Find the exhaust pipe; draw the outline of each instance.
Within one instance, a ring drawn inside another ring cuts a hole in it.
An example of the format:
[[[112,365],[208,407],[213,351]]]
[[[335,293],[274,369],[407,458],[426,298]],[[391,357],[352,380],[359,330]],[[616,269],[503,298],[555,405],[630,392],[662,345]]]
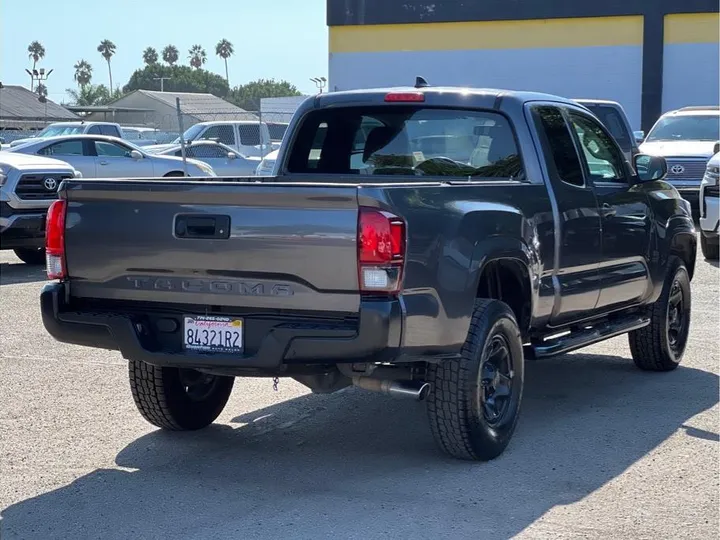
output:
[[[425,399],[430,389],[430,385],[426,382],[414,381],[404,381],[384,380],[367,377],[353,377],[353,385],[363,389],[399,397],[405,397],[421,401]]]

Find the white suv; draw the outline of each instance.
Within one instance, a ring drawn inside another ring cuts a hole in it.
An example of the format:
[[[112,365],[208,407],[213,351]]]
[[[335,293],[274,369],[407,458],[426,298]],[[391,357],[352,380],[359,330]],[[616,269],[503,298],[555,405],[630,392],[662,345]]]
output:
[[[699,214],[699,204],[700,186],[708,161],[714,153],[714,146],[720,139],[720,106],[708,106],[706,107],[687,107],[666,113],[659,118],[639,148],[640,153],[661,156],[666,159],[668,170],[666,180],[677,188],[682,197],[691,203],[695,215]]]
[[[706,171],[701,185],[699,206],[700,210],[701,249],[706,259],[713,260],[718,260],[719,256],[720,239],[719,235],[720,215],[720,187],[719,183],[720,173],[720,152],[714,155],[710,160],[707,165]]]

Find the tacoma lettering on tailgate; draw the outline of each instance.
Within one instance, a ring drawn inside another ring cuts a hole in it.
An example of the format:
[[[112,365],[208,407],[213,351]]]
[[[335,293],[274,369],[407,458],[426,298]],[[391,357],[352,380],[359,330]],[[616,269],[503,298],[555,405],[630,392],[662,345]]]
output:
[[[137,276],[127,276],[128,281],[135,289],[154,290],[180,291],[200,293],[227,294],[249,296],[292,296],[294,292],[289,284],[255,282],[232,280],[222,280],[194,279],[167,277],[158,278]]]

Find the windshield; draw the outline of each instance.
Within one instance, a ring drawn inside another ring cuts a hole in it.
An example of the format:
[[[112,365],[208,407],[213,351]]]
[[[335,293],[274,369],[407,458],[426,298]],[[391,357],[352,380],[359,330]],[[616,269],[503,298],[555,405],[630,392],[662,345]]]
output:
[[[290,155],[288,166],[289,172],[349,175],[371,175],[436,176],[470,179],[488,178],[495,179],[518,179],[524,177],[522,163],[510,122],[499,113],[488,111],[427,108],[414,106],[336,108],[310,112],[304,120]]]
[[[720,139],[720,117],[713,115],[685,115],[661,118],[647,136],[646,141],[681,141],[679,140],[714,141]]]
[[[82,134],[84,130],[84,126],[72,125],[65,126],[59,125],[52,125],[47,127],[41,131],[35,136],[39,138],[60,136],[69,135]]]
[[[199,124],[195,124],[186,130],[183,134],[184,139],[186,142],[195,140],[198,135],[202,132],[205,127]],[[177,144],[181,143],[180,136],[173,141],[173,143]]]

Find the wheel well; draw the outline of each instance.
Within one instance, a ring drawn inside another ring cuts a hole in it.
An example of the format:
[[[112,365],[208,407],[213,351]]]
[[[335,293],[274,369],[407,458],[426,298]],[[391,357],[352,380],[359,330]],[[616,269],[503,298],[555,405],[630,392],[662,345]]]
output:
[[[183,172],[181,171],[172,171],[165,174],[164,177],[183,177],[185,176]]]
[[[688,272],[689,278],[692,279],[694,273],[696,258],[697,240],[695,236],[691,234],[676,234],[672,239],[670,247],[670,254],[677,256],[683,261]]]
[[[489,298],[503,301],[512,309],[518,323],[522,336],[526,337],[530,324],[532,301],[528,268],[521,262],[514,259],[497,259],[489,262],[483,267],[478,286],[477,298]]]

